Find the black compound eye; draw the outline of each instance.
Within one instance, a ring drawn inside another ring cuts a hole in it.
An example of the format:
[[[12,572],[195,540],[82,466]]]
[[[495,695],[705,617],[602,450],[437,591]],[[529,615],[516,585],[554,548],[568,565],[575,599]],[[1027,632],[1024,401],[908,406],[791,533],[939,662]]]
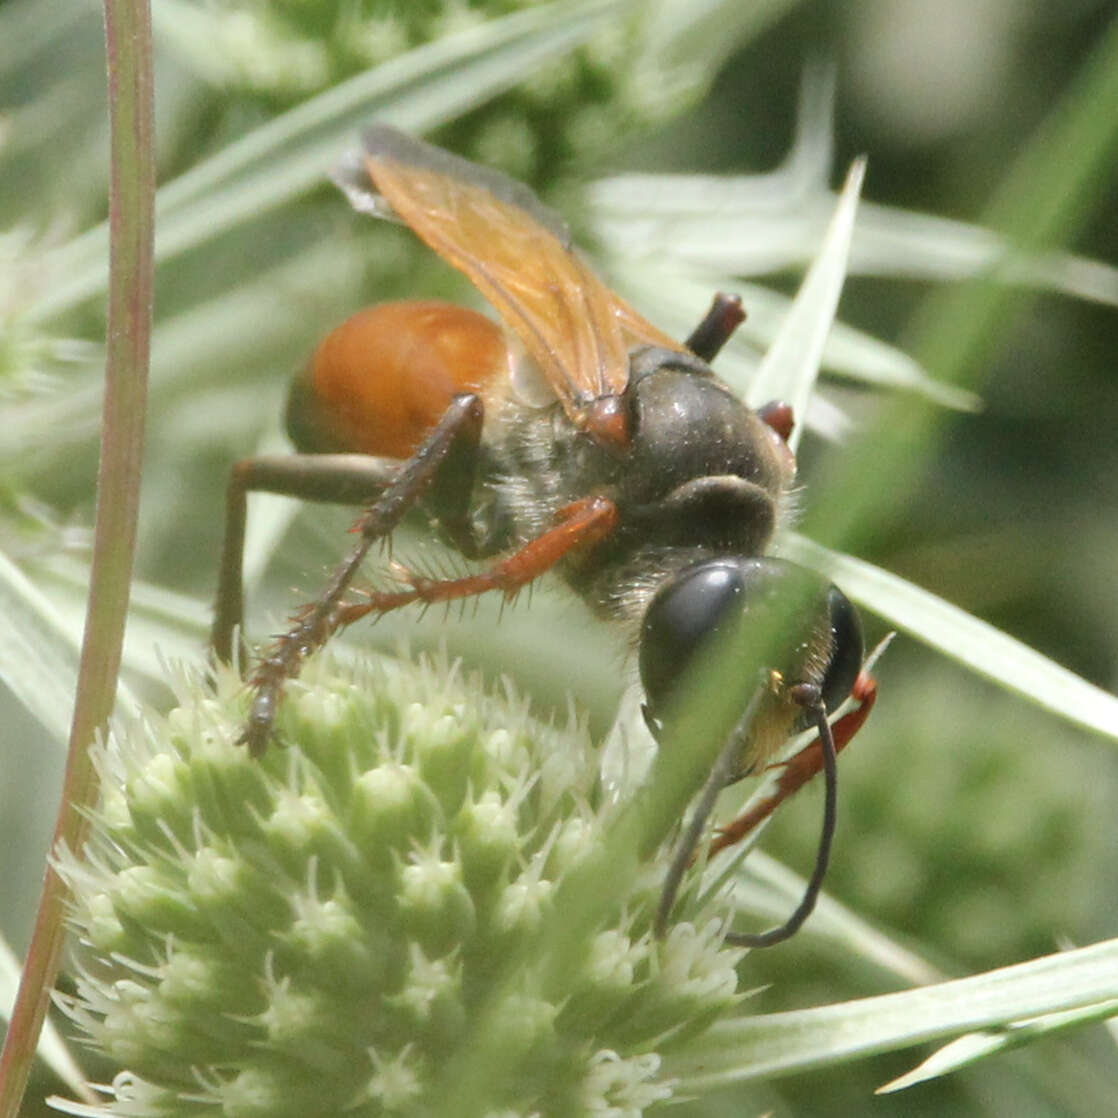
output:
[[[660,588],[648,607],[642,627],[639,649],[639,669],[650,715],[656,719],[698,651],[711,636],[719,631],[720,624],[733,613],[734,606],[744,593],[745,583],[738,561],[716,560],[691,566]]]
[[[849,693],[861,666],[863,651],[861,628],[856,609],[842,593],[810,571],[786,561],[769,558],[729,558],[702,562],[686,569],[663,585],[650,602],[642,627],[639,654],[639,670],[646,697],[646,718],[657,733],[665,710],[699,652],[719,633],[744,621],[743,636],[748,640],[750,621],[776,604],[794,585],[808,597],[785,656],[777,666],[789,683],[803,682],[817,686],[827,711],[835,709]]]
[[[829,661],[825,670],[821,687],[822,699],[827,712],[834,711],[849,695],[862,666],[864,658],[864,642],[861,623],[857,609],[839,589],[832,585],[828,590],[826,602],[830,625],[832,642]]]

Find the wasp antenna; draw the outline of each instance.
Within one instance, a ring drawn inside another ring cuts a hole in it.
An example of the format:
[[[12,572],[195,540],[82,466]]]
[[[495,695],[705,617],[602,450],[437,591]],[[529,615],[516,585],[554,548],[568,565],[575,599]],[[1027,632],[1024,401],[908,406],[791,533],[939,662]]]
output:
[[[709,309],[703,319],[687,339],[684,345],[707,364],[715,357],[746,317],[740,296],[718,292],[715,296]]]
[[[762,933],[728,933],[724,941],[734,946],[759,947],[772,946],[789,938],[799,930],[814,909],[827,871],[837,820],[837,751],[825,708],[816,691],[816,700],[810,709],[818,730],[825,782],[825,797],[823,821],[814,869],[799,904],[784,924]]]

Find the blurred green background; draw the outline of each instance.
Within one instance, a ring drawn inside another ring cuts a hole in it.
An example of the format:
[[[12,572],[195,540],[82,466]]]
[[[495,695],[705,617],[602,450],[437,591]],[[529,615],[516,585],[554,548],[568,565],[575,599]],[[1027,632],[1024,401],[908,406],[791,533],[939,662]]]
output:
[[[734,27],[738,41],[700,102],[687,110],[625,91],[616,47],[587,52],[434,132],[436,140],[529,179],[579,224],[579,185],[621,171],[758,173],[774,167],[790,147],[804,66],[821,59],[837,68],[834,183],[857,154],[870,156],[865,198],[883,205],[977,223],[1008,167],[1066,89],[1115,14],[1113,5],[1087,0],[1055,5],[1038,0],[872,0],[866,3],[758,5],[758,27]],[[948,974],[968,973],[1112,935],[1118,923],[1118,766],[1113,749],[981,681],[904,638],[882,663],[880,708],[843,763],[842,819],[829,890],[842,902],[916,946]],[[1023,301],[976,382],[985,406],[977,414],[944,413],[934,452],[859,554],[989,621],[1105,689],[1118,688],[1117,280],[1108,272],[1109,302],[1045,293]],[[158,271],[155,373],[137,575],[181,595],[181,649],[201,649],[220,539],[222,491],[230,462],[274,441],[287,380],[319,335],[351,310],[382,294],[461,292],[447,270],[412,249],[403,231],[358,223],[327,185],[174,259]],[[105,135],[102,49],[97,8],[74,0],[0,2],[0,340],[2,548],[76,618],[96,465],[97,349],[104,327],[98,298],[59,318],[35,320],[56,281],[44,251],[104,217]],[[409,41],[392,20],[345,29],[343,5],[241,4],[216,38],[188,4],[156,6],[161,181],[167,181],[246,131]],[[871,1098],[872,1089],[916,1062],[912,1052],[694,1104],[687,1114],[1112,1114],[1118,1074],[1113,1041],[1098,1027],[896,1097]],[[369,639],[391,648],[402,633],[419,644],[443,639],[551,700],[574,690],[602,731],[616,699],[621,651],[564,594],[545,591],[497,625],[494,612],[383,623]],[[16,702],[6,702],[0,725],[0,929],[19,951],[26,944],[61,768],[61,753]],[[750,957],[751,984],[771,983],[758,1004],[771,1011],[889,989],[888,981],[807,933],[783,948]],[[318,510],[300,514],[254,597],[249,629],[265,633],[335,555],[348,514]],[[844,321],[899,345],[931,284],[903,276],[896,260],[882,274],[851,276],[839,312]],[[816,837],[820,799],[813,789],[779,815],[765,848],[806,872]],[[1108,263],[1118,256],[1114,184],[1069,250]],[[884,394],[835,378],[823,390],[862,423],[871,422]],[[843,449],[809,436],[800,456],[807,497]],[[149,626],[172,656],[181,650],[158,617],[132,630],[141,644]],[[454,22],[434,3],[414,6],[414,37],[423,12],[441,30]],[[798,277],[780,269],[766,281],[791,293]],[[396,7],[370,3],[350,7],[364,18]]]

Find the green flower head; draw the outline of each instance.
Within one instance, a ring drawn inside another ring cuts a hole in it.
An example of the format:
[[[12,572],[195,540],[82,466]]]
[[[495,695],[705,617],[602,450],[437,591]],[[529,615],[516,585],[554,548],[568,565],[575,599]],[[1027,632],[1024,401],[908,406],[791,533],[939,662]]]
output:
[[[80,942],[75,993],[62,1004],[96,1047],[120,1067],[103,1109],[68,1104],[73,1113],[235,1116],[429,1114],[638,1114],[673,1095],[673,1083],[661,1074],[661,1055],[737,1003],[736,951],[722,946],[722,911],[684,898],[681,918],[660,941],[649,931],[664,867],[657,857],[634,873],[601,882],[602,917],[572,942],[563,941],[565,881],[584,870],[616,810],[602,806],[596,752],[579,726],[545,726],[512,694],[493,695],[445,663],[366,659],[342,668],[327,654],[311,664],[284,704],[275,745],[257,762],[236,744],[244,716],[244,693],[230,673],[218,679],[217,694],[189,684],[174,712],[136,724],[105,746],[100,757],[106,789],[82,857],[65,856],[59,867],[73,890],[71,922]]]

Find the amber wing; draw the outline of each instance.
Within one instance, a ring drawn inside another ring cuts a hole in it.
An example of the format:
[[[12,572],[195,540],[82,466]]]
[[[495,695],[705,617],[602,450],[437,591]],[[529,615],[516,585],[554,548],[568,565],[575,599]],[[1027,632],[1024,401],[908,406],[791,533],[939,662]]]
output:
[[[465,274],[497,311],[542,370],[573,422],[582,427],[587,405],[596,398],[620,394],[629,382],[629,349],[642,345],[654,345],[682,352],[684,347],[651,325],[593,274],[571,247],[566,225],[523,185],[385,126],[374,126],[364,136],[366,169],[376,188],[396,214],[438,254]]]

